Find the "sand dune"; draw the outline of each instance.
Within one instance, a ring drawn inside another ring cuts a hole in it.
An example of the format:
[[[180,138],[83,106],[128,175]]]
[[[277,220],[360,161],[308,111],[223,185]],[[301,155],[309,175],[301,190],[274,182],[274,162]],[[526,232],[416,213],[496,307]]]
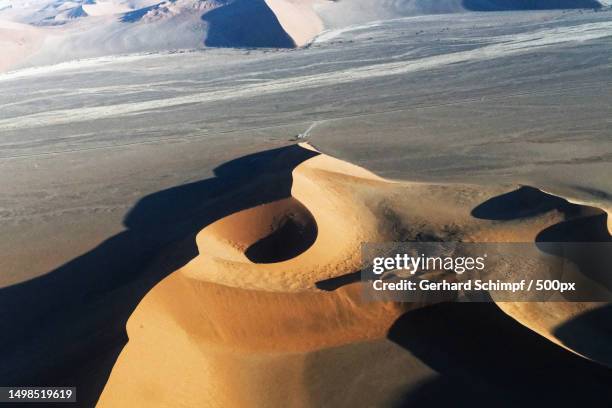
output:
[[[88,15],[73,19],[49,18],[78,7],[82,0],[23,17],[38,26],[18,23],[2,34],[10,42],[22,28],[41,38],[1,58],[32,55],[26,64],[39,65],[86,57],[91,59],[0,74],[3,194],[0,206],[2,270],[0,302],[3,351],[0,375],[6,384],[77,385],[80,406],[94,406],[115,365],[100,404],[114,406],[403,406],[467,406],[481,400],[491,406],[612,406],[610,382],[610,305],[598,303],[517,303],[365,304],[359,294],[359,241],[482,241],[486,242],[609,241],[611,219],[599,209],[611,209],[609,114],[609,11],[474,13],[396,19],[333,29],[348,22],[325,17],[351,10],[367,21],[396,16],[380,5],[401,5],[401,1],[340,0],[312,6],[329,30],[310,47],[293,51],[210,49],[195,53],[210,32],[200,7],[227,2],[118,0],[105,10],[81,6]],[[242,0],[218,9],[218,35],[229,46],[295,46],[294,37],[313,28],[309,19],[294,21],[298,3]],[[290,144],[290,139],[309,140],[324,151],[385,176],[418,182],[387,181],[351,164]],[[604,291],[611,287],[577,265],[566,273]],[[250,14],[244,5],[257,3],[263,14]],[[156,53],[174,48],[190,48],[189,52]],[[286,15],[271,10],[291,3]],[[131,7],[115,14],[115,4]]]
[[[312,7],[317,3],[317,0],[303,1],[305,0],[265,0],[269,7],[273,10],[276,17],[283,28],[291,37],[298,47],[306,45],[317,35],[323,31],[324,27],[322,20]]]
[[[116,1],[111,0],[109,1],[97,1],[89,3],[84,3],[82,7],[86,13],[90,16],[97,16],[110,15],[124,13],[131,11],[131,8],[126,4]]]
[[[609,309],[609,304],[598,302],[532,302],[528,303],[506,302],[498,302],[499,307],[506,313],[514,318],[522,324],[555,343],[582,356],[612,367],[612,356],[609,344],[609,331],[610,325],[606,313]]]
[[[388,1],[350,0],[184,0],[158,1],[154,0],[60,1],[43,0],[25,3],[7,0],[5,8],[0,3],[0,20],[23,24],[18,30],[2,31],[3,48],[7,50],[0,58],[0,72],[15,69],[54,64],[79,59],[142,52],[153,52],[210,47],[247,48],[291,48],[305,46],[326,30],[325,36],[347,27],[385,19],[443,13],[495,11],[544,10],[586,8],[597,9],[607,4],[603,1],[589,0],[528,1],[520,0],[439,0],[426,2],[413,0]],[[44,49],[38,49],[40,37],[52,39]]]
[[[0,55],[0,72],[9,69],[14,63],[14,62],[30,55],[37,51],[42,45],[44,38],[43,33],[38,29],[29,25],[20,23],[0,20],[0,47],[2,50],[2,55]]]
[[[360,398],[366,395],[372,405],[388,404],[391,396],[430,377],[434,372],[409,352],[388,341],[389,331],[406,311],[421,309],[425,304],[381,302],[368,303],[362,299],[359,281],[342,279],[360,269],[360,242],[439,240],[473,242],[533,242],[542,231],[567,219],[562,200],[528,188],[508,197],[530,207],[504,222],[487,217],[493,205],[496,211],[515,211],[513,205],[489,200],[502,195],[509,187],[485,188],[475,186],[397,182],[385,180],[361,168],[319,153],[294,168],[290,196],[234,213],[205,227],[197,236],[199,256],[155,286],[138,306],[126,325],[130,340],[115,365],[98,406],[315,406],[322,384],[308,377],[308,362],[325,352],[325,365],[329,367],[368,355],[373,364],[359,367],[358,375],[364,377],[380,375],[381,362],[395,368],[397,376],[381,389],[360,384]],[[553,329],[595,306],[582,303],[499,303],[502,309],[521,323],[558,344],[587,357],[609,364],[610,355],[598,348],[580,343],[577,351]],[[580,206],[571,217],[585,217],[602,211]],[[589,320],[585,324],[595,333],[600,344],[610,339]],[[264,189],[274,185],[276,177],[272,174],[259,181]],[[334,288],[320,289],[328,280],[341,279]],[[422,328],[401,328],[417,336]]]

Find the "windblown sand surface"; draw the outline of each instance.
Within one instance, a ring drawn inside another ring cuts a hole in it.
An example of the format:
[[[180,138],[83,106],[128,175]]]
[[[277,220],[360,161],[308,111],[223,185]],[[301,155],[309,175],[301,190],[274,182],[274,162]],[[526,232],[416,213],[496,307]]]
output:
[[[274,12],[276,17],[283,28],[291,37],[298,47],[305,45],[314,39],[324,28],[322,20],[313,8],[318,0],[265,0],[268,5]]]
[[[43,43],[44,37],[40,30],[35,27],[25,24],[0,20],[0,47],[1,51],[0,60],[0,72],[4,71],[11,67],[15,62],[23,59],[37,51]]]
[[[360,268],[360,242],[410,241],[429,240],[473,242],[532,242],[543,229],[568,220],[564,209],[552,207],[526,216],[508,223],[475,218],[471,211],[489,198],[501,195],[503,190],[476,186],[395,182],[382,179],[364,169],[319,153],[298,165],[292,172],[291,196],[236,212],[207,226],[197,235],[199,256],[152,288],[127,322],[129,342],[116,362],[98,406],[309,406],[320,406],[317,397],[331,406],[376,406],[393,404],[402,394],[437,374],[410,348],[397,347],[418,340],[427,329],[418,325],[398,325],[399,317],[428,305],[412,303],[367,302],[362,299],[360,283],[348,278]],[[578,303],[501,303],[501,309],[524,325],[562,346],[605,364],[612,364],[611,355],[603,353],[601,347],[580,343],[577,351],[554,335],[554,328],[601,305]],[[518,193],[523,205],[540,210],[551,197],[532,188]],[[594,217],[605,226],[605,213],[592,207],[581,207],[571,216],[576,219]],[[601,342],[609,341],[609,334],[592,322],[586,329]],[[274,185],[276,177],[272,173],[259,182],[264,189]],[[313,148],[301,145],[304,153]]]
[[[360,302],[353,272],[356,236],[374,240],[451,240],[530,241],[541,235],[572,241],[609,241],[610,218],[599,209],[612,209],[609,57],[611,29],[610,11],[475,13],[398,19],[345,27],[346,23],[362,19],[344,12],[367,1],[328,3],[348,20],[334,25],[308,47],[289,51],[208,49],[202,52],[122,55],[26,69],[0,75],[0,376],[6,384],[77,385],[80,407],[94,406],[126,341],[127,318],[131,341],[115,368],[102,402],[114,402],[124,385],[127,401],[142,403],[147,396],[172,406],[205,401],[213,405],[402,406],[467,406],[483,400],[490,406],[612,406],[609,334],[612,308],[606,304],[443,303],[407,311],[393,303],[372,308]],[[75,28],[90,24],[95,30],[63,48],[54,40],[30,58],[28,64],[49,64],[73,58],[116,53],[191,47],[202,42],[201,11],[176,21],[171,13],[153,23],[125,22],[102,12],[65,24]],[[290,143],[297,137],[306,139],[321,151],[390,179],[413,181],[393,183]],[[92,24],[107,17],[117,31],[106,37],[108,26]],[[64,28],[51,25],[44,32],[61,32]],[[294,309],[297,320],[276,303]],[[168,390],[168,383],[183,391],[178,395]],[[572,277],[590,278],[577,268]],[[330,225],[351,232],[337,235]],[[329,248],[344,250],[345,260]],[[148,386],[138,394],[133,384]]]

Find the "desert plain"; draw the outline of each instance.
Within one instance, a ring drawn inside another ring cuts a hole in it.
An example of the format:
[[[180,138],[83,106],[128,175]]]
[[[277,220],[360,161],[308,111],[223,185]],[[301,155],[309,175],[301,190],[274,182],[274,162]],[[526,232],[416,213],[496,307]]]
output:
[[[76,385],[79,406],[127,407],[430,406],[610,406],[612,400],[611,307],[606,303],[560,301],[541,303],[367,303],[360,298],[359,282],[351,278],[360,268],[360,243],[397,241],[532,242],[538,239],[609,243],[612,226],[612,131],[612,11],[606,9],[479,11],[414,15],[377,14],[369,19],[343,12],[348,4],[324,4],[323,10],[269,2],[276,24],[260,41],[285,31],[269,46],[242,44],[244,31],[207,39],[239,42],[176,50],[127,50],[113,54],[85,46],[74,59],[27,42],[31,55],[0,75],[0,378],[3,385]],[[310,17],[296,24],[295,6]],[[65,50],[78,42],[53,39]],[[325,15],[326,6],[342,10]],[[27,36],[43,35],[28,27]],[[335,23],[345,13],[347,22]],[[605,279],[602,290],[612,290]]]

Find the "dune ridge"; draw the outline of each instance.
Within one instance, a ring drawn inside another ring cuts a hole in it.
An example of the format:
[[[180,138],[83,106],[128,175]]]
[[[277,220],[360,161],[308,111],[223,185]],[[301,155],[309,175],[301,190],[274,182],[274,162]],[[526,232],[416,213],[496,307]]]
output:
[[[0,20],[0,45],[2,48],[2,56],[0,56],[0,72],[7,70],[12,67],[13,62],[35,53],[43,44],[44,38],[40,31],[34,27],[25,24],[14,22]]]
[[[313,8],[318,0],[266,0],[267,4],[274,13],[280,24],[283,28],[291,37],[297,47],[301,47],[311,42],[317,35],[323,31],[324,27],[323,21]]]
[[[348,279],[330,290],[320,290],[321,282],[349,276],[360,269],[360,242],[439,240],[473,242],[530,242],[545,228],[565,221],[566,213],[551,205],[542,211],[542,202],[537,202],[538,212],[517,220],[502,222],[474,216],[473,209],[490,198],[502,195],[509,187],[483,188],[478,186],[414,183],[385,180],[364,169],[317,152],[311,145],[301,144],[302,148],[318,153],[293,169],[290,196],[234,213],[207,226],[196,236],[199,256],[155,286],[144,298],[128,321],[127,329],[130,340],[117,361],[99,401],[99,406],[176,406],[176,397],[186,406],[312,406],[313,390],[305,378],[305,362],[318,352],[332,353],[330,359],[343,359],[356,347],[376,359],[387,355],[413,369],[400,382],[423,380],[424,368],[411,354],[388,345],[387,334],[400,316],[428,305],[414,303],[364,302],[359,282]],[[597,309],[601,304],[569,303],[500,303],[501,309],[524,325],[566,349],[610,365],[609,354],[581,343],[578,351],[556,335],[555,328],[579,315]],[[526,192],[530,201],[547,200],[545,193],[532,189]],[[586,217],[601,210],[580,206],[573,216]],[[268,187],[274,185],[275,175],[271,174],[259,181]],[[383,395],[372,392],[373,403],[383,403]],[[605,338],[605,333],[590,325],[591,331]],[[237,389],[250,392],[246,400]],[[563,203],[563,199],[551,199],[552,204]],[[235,193],[225,199],[237,199]]]

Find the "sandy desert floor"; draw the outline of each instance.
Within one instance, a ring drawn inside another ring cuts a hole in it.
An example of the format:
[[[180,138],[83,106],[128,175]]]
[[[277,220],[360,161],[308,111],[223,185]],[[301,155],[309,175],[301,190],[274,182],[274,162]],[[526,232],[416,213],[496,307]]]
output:
[[[442,239],[532,241],[545,230],[572,240],[609,242],[612,201],[610,114],[612,87],[610,80],[611,12],[548,11],[414,17],[326,31],[309,47],[296,50],[206,50],[197,52],[105,57],[0,74],[0,355],[0,377],[13,384],[78,385],[80,406],[115,406],[120,403],[237,406],[350,406],[488,402],[495,405],[610,405],[610,306],[605,304],[460,304],[364,306],[356,295],[356,281],[336,278],[356,272],[356,244],[362,240],[410,240],[423,233]],[[516,216],[474,215],[473,210],[489,203]],[[276,252],[279,240],[292,244]],[[568,219],[567,205],[577,210]],[[315,150],[295,143],[307,141]]]

